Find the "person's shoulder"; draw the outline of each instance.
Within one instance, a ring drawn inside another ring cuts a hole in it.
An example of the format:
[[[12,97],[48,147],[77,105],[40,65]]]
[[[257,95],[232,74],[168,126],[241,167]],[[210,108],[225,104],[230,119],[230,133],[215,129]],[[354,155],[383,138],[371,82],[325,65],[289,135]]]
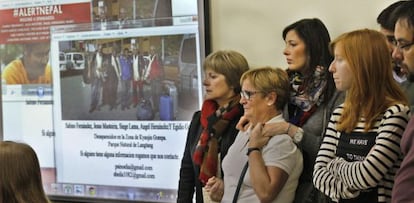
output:
[[[198,110],[196,111],[195,111],[193,115],[192,120],[197,119],[199,119],[201,116],[201,112],[202,111]]]
[[[21,59],[16,59],[12,61],[5,66],[5,70],[8,69],[19,69],[24,67],[22,62]]]
[[[397,103],[392,105],[387,108],[385,114],[405,114],[409,115],[410,107],[408,105],[400,103]]]
[[[281,135],[272,136],[269,140],[267,145],[271,147],[279,148],[281,146],[288,146],[294,147],[296,146],[292,139],[289,135],[285,134],[281,134]]]
[[[198,111],[194,112],[194,113],[190,122],[191,124],[191,126],[196,125],[198,125],[200,122],[201,115],[201,111]]]
[[[48,63],[45,67],[45,69],[47,72],[51,72],[51,65]]]
[[[332,95],[330,99],[329,100],[329,104],[330,102],[331,106],[335,107],[343,103],[345,99],[345,92],[341,91],[335,90]]]
[[[402,89],[406,94],[411,95],[414,93],[414,82],[412,82],[408,80],[405,81],[401,83],[399,83],[399,84]]]
[[[47,84],[51,84],[52,82],[52,69],[50,64],[48,63],[45,68],[45,79]]]
[[[17,59],[10,62],[10,63],[6,65],[2,73],[2,76],[5,77],[9,76],[10,75],[20,74],[25,71],[24,68],[24,66],[21,60],[19,59]]]
[[[292,138],[286,134],[284,135],[279,135],[271,137],[268,142],[263,148],[263,153],[269,155],[273,154],[273,155],[277,154],[278,156],[283,155],[289,156],[298,153],[300,153],[300,151],[296,144],[293,142]]]
[[[341,114],[344,108],[344,103],[340,103],[340,104],[335,107],[334,106],[333,113],[334,114]]]
[[[410,108],[408,105],[400,103],[395,103],[397,104],[390,105],[383,113],[383,115],[382,120],[384,121],[390,119],[392,119],[396,121],[399,120],[398,122],[403,121],[407,123],[409,123],[408,122],[410,118]]]

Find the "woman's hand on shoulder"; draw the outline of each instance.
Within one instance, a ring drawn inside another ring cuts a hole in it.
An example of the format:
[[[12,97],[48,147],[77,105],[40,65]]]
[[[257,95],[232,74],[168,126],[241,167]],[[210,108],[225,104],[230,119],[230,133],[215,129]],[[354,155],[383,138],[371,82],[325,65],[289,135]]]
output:
[[[264,125],[262,132],[264,137],[269,137],[277,135],[285,134],[289,134],[288,132],[290,129],[289,125],[293,125],[287,122],[283,121],[284,122],[271,123],[267,123],[269,124]]]
[[[248,129],[250,125],[249,121],[246,117],[242,116],[236,126],[236,130],[237,128],[238,130],[243,132],[247,130]]]
[[[264,124],[260,123],[255,124],[257,125],[251,127],[252,129],[249,136],[249,142],[248,147],[254,147],[261,148],[269,142],[270,137],[267,137],[263,136],[263,128]]]

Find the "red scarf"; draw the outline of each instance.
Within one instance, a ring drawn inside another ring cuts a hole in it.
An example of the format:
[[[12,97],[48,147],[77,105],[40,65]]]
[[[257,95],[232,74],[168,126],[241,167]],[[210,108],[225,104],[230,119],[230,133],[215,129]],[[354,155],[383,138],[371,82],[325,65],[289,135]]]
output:
[[[231,121],[241,116],[243,112],[241,110],[238,104],[241,96],[238,96],[226,106],[219,108],[218,104],[213,100],[208,100],[204,101],[201,112],[201,116],[200,121],[203,129],[197,146],[193,156],[193,160],[195,164],[200,166],[200,173],[199,178],[202,184],[205,185],[210,177],[215,176],[217,171],[218,156],[219,148],[219,141],[224,134],[223,134],[227,129],[230,122]]]

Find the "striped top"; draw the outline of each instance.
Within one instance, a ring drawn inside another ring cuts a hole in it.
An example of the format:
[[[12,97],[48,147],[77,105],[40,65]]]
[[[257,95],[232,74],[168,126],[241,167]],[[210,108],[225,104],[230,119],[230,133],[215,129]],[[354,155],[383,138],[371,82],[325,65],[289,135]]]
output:
[[[379,118],[368,134],[374,133],[376,137],[374,140],[373,147],[369,148],[368,153],[365,157],[351,161],[347,161],[348,157],[340,157],[337,153],[338,146],[342,144],[343,140],[340,136],[344,133],[336,130],[336,126],[343,110],[343,103],[333,113],[330,120],[316,159],[313,176],[313,182],[316,188],[336,202],[342,199],[349,199],[357,197],[361,192],[371,188],[378,188],[378,202],[391,202],[391,192],[394,181],[394,177],[400,165],[402,159],[400,147],[400,141],[405,128],[409,119],[409,107],[401,104],[391,106],[385,112],[381,118]],[[357,124],[351,135],[363,133],[365,121],[362,117]]]

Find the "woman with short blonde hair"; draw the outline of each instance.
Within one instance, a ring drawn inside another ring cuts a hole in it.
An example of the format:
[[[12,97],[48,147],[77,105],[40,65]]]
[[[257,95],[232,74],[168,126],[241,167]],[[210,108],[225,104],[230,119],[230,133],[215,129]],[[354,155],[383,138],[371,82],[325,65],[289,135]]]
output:
[[[286,132],[273,137],[266,137],[256,132],[264,126],[284,121],[282,114],[283,108],[289,100],[289,83],[288,74],[283,70],[279,68],[264,67],[253,69],[245,73],[241,78],[240,82],[242,86],[240,103],[244,106],[244,115],[249,121],[252,127],[248,130],[244,132],[240,131],[231,147],[229,148],[227,156],[223,158],[223,169],[224,175],[223,180],[214,177],[210,179],[206,186],[213,191],[220,191],[219,188],[224,191],[224,195],[216,199],[223,203],[235,202],[248,203],[262,202],[283,203],[288,203],[293,202],[300,175],[303,168],[303,161],[302,154],[293,141]],[[239,186],[239,193],[237,196],[236,190]],[[244,174],[244,167],[248,167]]]

